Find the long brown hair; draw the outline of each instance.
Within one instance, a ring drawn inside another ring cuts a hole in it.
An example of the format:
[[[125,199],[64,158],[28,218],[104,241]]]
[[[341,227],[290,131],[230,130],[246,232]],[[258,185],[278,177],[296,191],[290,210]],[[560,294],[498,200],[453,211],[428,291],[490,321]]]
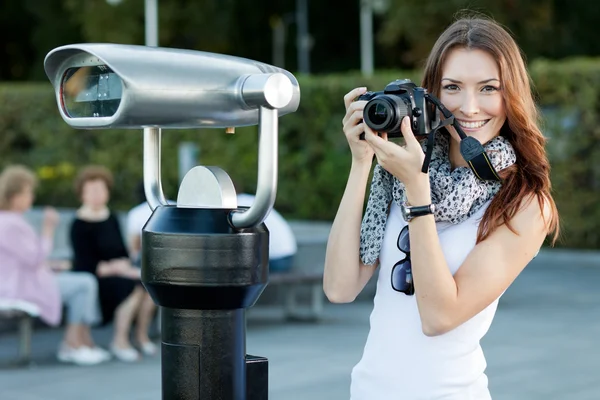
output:
[[[501,87],[507,115],[507,120],[499,133],[508,139],[513,146],[517,157],[515,165],[498,172],[503,181],[502,187],[491,203],[484,215],[478,231],[477,242],[484,240],[498,227],[504,223],[514,232],[509,222],[521,207],[524,200],[532,196],[537,198],[541,210],[548,206],[551,216],[547,222],[548,234],[553,233],[552,244],[556,241],[559,231],[558,211],[551,195],[550,168],[545,149],[546,140],[538,125],[540,116],[531,92],[530,78],[520,49],[510,34],[497,23],[489,19],[477,16],[460,18],[441,34],[430,53],[425,67],[422,86],[435,95],[439,95],[444,64],[451,51],[458,48],[475,49],[486,51],[496,60],[500,73]]]

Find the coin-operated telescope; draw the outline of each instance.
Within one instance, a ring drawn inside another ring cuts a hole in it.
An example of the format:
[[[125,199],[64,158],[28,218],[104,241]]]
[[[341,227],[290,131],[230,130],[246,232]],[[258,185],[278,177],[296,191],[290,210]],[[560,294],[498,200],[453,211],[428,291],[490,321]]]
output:
[[[153,213],[142,232],[142,282],[154,300],[162,309],[162,399],[251,400],[266,399],[268,395],[268,359],[246,355],[245,310],[256,302],[268,282],[268,232],[263,221],[274,205],[277,186],[278,154],[278,116],[296,111],[301,97],[298,82],[288,71],[252,60],[212,53],[141,46],[106,44],[80,44],[63,46],[51,51],[45,58],[45,71],[55,89],[58,108],[63,119],[72,127],[89,129],[144,128],[144,181],[146,196]],[[233,183],[225,171],[217,167],[196,167],[189,171],[180,185],[176,205],[168,205],[163,193],[160,176],[160,152],[161,128],[226,128],[229,132],[237,126],[259,125],[258,174],[255,202],[248,208],[238,207]]]

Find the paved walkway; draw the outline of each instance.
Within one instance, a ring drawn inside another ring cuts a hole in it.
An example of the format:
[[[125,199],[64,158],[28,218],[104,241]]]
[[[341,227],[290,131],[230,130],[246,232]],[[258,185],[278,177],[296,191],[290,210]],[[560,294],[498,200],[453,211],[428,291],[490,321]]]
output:
[[[494,400],[600,400],[600,268],[593,268],[594,261],[575,263],[564,252],[535,260],[502,298],[497,316],[483,343],[488,362],[488,375]],[[369,300],[348,305],[329,305],[326,309],[326,318],[321,324],[282,324],[271,309],[253,310],[248,317],[248,353],[269,357],[270,362],[270,400],[327,400],[348,399],[349,374],[352,367],[359,359],[368,329]],[[34,349],[38,366],[28,370],[0,371],[0,400],[141,400],[160,399],[160,358],[146,360],[134,365],[112,362],[99,366],[83,368],[57,364],[53,359],[54,347],[61,333],[54,330],[36,331]],[[5,334],[0,339],[0,357],[6,357],[16,343],[15,334]],[[105,329],[94,332],[100,343],[106,345],[111,331]]]

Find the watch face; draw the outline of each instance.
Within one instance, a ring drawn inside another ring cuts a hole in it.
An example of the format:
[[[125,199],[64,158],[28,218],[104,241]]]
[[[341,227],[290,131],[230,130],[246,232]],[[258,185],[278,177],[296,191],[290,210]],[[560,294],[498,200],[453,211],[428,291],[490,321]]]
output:
[[[405,221],[410,221],[411,217],[410,213],[406,206],[402,205],[401,208],[402,215]]]

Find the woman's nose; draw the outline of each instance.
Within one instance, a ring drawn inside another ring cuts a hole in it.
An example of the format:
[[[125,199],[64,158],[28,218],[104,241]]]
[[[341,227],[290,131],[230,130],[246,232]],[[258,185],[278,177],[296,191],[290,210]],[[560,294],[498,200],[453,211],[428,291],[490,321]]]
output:
[[[477,101],[476,94],[472,93],[465,93],[465,94],[460,110],[462,114],[468,117],[475,115],[479,113],[479,106]]]

